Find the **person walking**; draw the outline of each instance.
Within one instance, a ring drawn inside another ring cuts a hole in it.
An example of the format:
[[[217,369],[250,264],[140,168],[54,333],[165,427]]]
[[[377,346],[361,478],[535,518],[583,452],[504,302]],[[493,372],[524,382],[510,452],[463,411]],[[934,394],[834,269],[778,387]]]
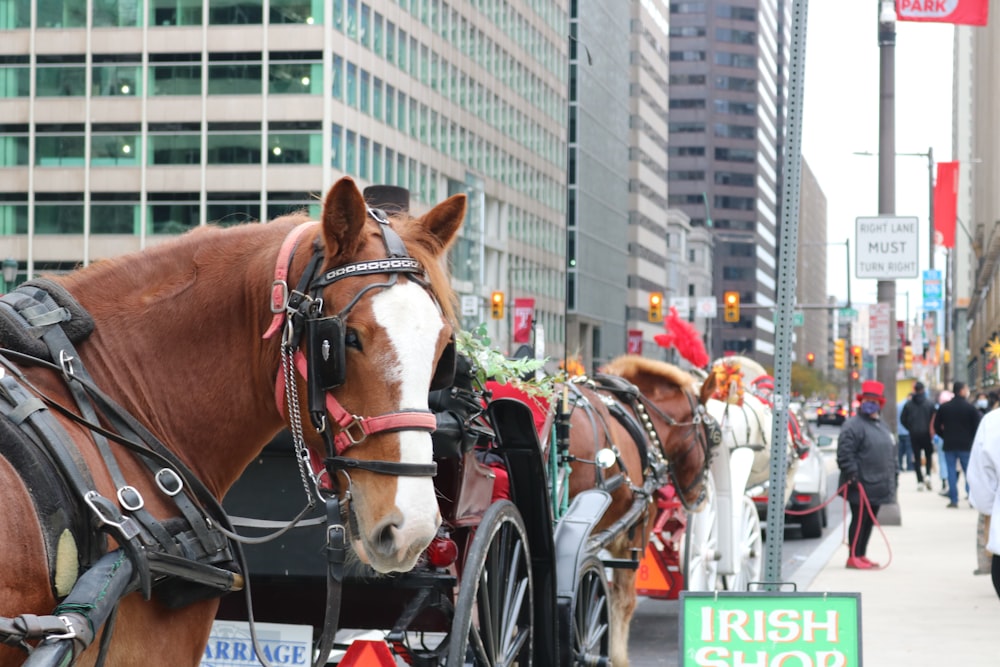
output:
[[[935,432],[943,438],[943,449],[948,469],[948,483],[949,501],[948,508],[958,508],[957,463],[961,464],[965,480],[966,495],[969,491],[968,478],[969,458],[976,432],[982,417],[978,410],[968,401],[969,389],[964,382],[958,381],[953,384],[954,397],[949,401],[940,405],[936,414],[934,422]]]
[[[986,548],[992,555],[991,562],[991,580],[996,593],[1000,598],[1000,411],[992,411],[984,416],[977,430],[970,455],[967,476],[970,504],[982,514],[986,515],[989,524]]]
[[[933,467],[933,449],[930,426],[932,416],[934,412],[934,405],[927,397],[925,386],[922,382],[918,381],[913,384],[913,392],[899,415],[899,422],[908,432],[913,452],[914,463],[918,484],[918,491],[931,490],[931,474]],[[921,464],[922,457],[924,461],[923,470]]]
[[[909,432],[902,423],[901,418],[902,411],[912,396],[912,393],[905,399],[897,405],[897,438],[898,460],[898,471],[903,472],[913,469],[914,465],[914,457]]]
[[[881,505],[895,502],[897,477],[896,468],[896,445],[892,434],[882,421],[880,412],[885,403],[883,383],[875,381],[864,381],[858,396],[859,405],[858,412],[844,423],[838,438],[837,461],[840,472],[839,485],[847,485],[847,498],[852,514],[849,530],[850,552],[846,567],[852,569],[876,569],[880,566],[866,558],[867,546],[877,513]]]
[[[988,396],[985,392],[978,392],[974,405],[981,415],[983,415],[990,410],[990,402]]]

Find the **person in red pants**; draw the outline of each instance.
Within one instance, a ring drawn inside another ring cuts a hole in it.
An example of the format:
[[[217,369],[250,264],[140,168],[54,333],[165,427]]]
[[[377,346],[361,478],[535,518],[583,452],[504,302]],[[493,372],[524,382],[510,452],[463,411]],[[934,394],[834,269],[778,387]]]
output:
[[[880,566],[866,558],[867,546],[878,510],[881,505],[894,502],[896,491],[896,444],[892,434],[882,421],[880,412],[885,402],[883,384],[876,381],[864,381],[857,397],[860,404],[857,414],[843,424],[838,440],[837,460],[840,471],[840,485],[847,484],[847,498],[852,514],[849,532],[851,550],[846,567],[853,569],[876,569]]]

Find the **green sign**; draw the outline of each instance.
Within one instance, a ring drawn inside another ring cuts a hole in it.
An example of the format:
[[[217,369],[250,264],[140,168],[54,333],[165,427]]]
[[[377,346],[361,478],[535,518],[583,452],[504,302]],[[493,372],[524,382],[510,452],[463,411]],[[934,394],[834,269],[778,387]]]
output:
[[[699,593],[683,591],[680,595],[680,666],[685,667],[748,667],[752,665],[763,667],[858,667],[862,666],[860,623],[860,593],[805,593],[795,592]]]
[[[793,314],[793,327],[800,327],[804,326],[804,313],[801,311],[794,311]]]
[[[838,313],[843,317],[853,319],[857,317],[858,313],[857,309],[851,308],[841,308]]]

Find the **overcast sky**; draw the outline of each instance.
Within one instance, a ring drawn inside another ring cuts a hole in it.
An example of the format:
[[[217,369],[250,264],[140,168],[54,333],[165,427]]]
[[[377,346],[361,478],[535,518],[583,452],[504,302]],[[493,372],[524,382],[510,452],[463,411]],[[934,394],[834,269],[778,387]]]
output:
[[[879,60],[876,0],[815,0],[809,3],[804,89],[802,151],[828,201],[828,242],[843,244],[845,238],[851,238],[852,301],[869,304],[876,301],[876,280],[856,280],[852,274],[855,260],[855,218],[878,215],[878,159],[874,156],[856,156],[854,152],[878,152]],[[951,160],[952,72],[953,25],[901,22],[897,23],[896,62],[896,153],[925,153],[932,145],[935,161]],[[928,158],[898,156],[896,163],[896,215],[911,215],[919,217],[921,272],[927,268]],[[844,245],[829,247],[827,291],[842,300],[846,299],[846,265]],[[921,280],[897,280],[897,317],[906,317],[908,291],[911,321],[922,304]],[[942,254],[935,259],[935,268],[945,268]]]

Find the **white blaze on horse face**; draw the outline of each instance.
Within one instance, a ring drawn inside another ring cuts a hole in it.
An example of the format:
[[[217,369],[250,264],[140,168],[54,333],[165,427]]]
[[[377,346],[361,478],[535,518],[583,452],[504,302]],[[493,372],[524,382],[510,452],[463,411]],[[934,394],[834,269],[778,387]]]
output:
[[[372,300],[372,310],[376,321],[386,332],[395,355],[394,363],[386,364],[386,381],[398,380],[400,393],[400,409],[428,409],[428,389],[432,375],[437,342],[444,324],[438,307],[424,288],[412,282],[403,282],[380,292]],[[397,476],[396,507],[405,516],[401,529],[404,542],[430,530],[429,540],[434,534],[439,524],[438,507],[431,477]],[[400,461],[406,463],[432,463],[432,444],[430,434],[418,431],[401,431],[400,436]]]

